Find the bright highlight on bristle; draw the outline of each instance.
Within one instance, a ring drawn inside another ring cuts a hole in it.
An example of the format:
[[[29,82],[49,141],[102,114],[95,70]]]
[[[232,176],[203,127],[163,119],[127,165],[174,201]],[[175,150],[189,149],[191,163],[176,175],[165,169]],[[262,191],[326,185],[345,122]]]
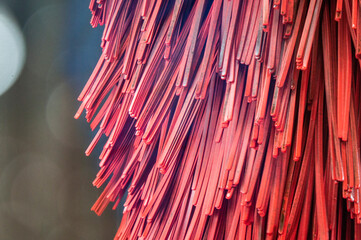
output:
[[[103,52],[89,80],[78,98],[82,103],[75,117],[79,117],[84,110],[92,130],[99,130],[85,153],[89,156],[100,139],[105,134],[107,140],[100,155],[100,170],[93,183],[97,188],[107,181],[103,192],[92,208],[99,215],[113,201],[115,209],[125,194],[124,214],[115,239],[357,239],[361,239],[360,185],[361,177],[360,143],[361,139],[361,5],[355,0],[272,0],[215,0],[211,1],[159,0],[91,0],[92,26],[105,25],[101,45]]]

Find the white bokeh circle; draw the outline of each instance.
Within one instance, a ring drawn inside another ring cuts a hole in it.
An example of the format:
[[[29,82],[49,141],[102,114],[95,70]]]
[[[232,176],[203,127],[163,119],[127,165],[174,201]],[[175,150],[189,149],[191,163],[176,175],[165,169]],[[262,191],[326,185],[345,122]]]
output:
[[[25,41],[22,33],[19,27],[14,19],[8,11],[0,6],[0,95],[6,92],[16,81],[21,72],[24,65],[26,52],[25,47]]]

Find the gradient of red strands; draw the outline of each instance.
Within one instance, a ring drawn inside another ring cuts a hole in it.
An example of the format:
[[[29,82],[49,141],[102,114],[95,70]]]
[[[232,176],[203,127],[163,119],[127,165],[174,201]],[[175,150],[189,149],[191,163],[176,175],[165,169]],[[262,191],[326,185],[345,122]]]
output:
[[[154,0],[91,0],[90,7],[93,16],[91,26],[105,25],[101,45],[103,52],[89,80],[78,98],[82,103],[75,117],[79,117],[84,109],[92,130],[100,128],[86,151],[89,156],[104,133],[108,138],[100,157],[100,170],[93,184],[98,187],[110,179],[92,209],[100,215],[111,201],[116,209],[125,193],[124,215],[115,239],[235,239],[305,239],[311,235],[316,239],[339,239],[360,238],[360,180],[361,175],[360,156],[361,113],[359,104],[361,83],[360,61],[352,56],[360,57],[361,16],[358,1],[285,0],[263,1],[216,0],[212,1]],[[350,229],[354,221],[354,235],[343,232],[343,228]]]

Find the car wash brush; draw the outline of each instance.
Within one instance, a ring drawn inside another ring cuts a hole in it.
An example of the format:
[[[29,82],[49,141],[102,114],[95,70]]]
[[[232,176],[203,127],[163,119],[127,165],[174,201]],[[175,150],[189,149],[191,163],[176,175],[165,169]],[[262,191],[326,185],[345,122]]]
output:
[[[104,25],[101,43],[102,53],[95,68],[78,99],[81,103],[75,119],[84,112],[91,129],[97,132],[85,153],[89,156],[101,138],[107,139],[99,158],[99,171],[92,185],[102,187],[103,191],[91,209],[99,216],[109,204],[122,209],[123,215],[114,239],[361,239],[361,163],[360,154],[361,130],[361,1],[351,0],[90,0],[91,26]]]

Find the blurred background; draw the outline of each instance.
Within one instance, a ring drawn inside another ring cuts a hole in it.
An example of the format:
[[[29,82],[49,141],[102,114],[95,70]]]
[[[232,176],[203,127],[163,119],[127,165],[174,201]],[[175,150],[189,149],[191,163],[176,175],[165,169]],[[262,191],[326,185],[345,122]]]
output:
[[[73,117],[79,104],[76,99],[97,61],[100,54],[100,41],[102,28],[92,29],[89,22],[91,18],[87,0],[0,0],[0,236],[0,240],[25,239],[112,239],[117,229],[117,213],[108,208],[100,218],[89,210],[102,191],[93,187],[91,183],[98,170],[98,155],[100,148],[89,157],[85,157],[84,152],[92,137],[92,133],[83,117],[77,121]]]

